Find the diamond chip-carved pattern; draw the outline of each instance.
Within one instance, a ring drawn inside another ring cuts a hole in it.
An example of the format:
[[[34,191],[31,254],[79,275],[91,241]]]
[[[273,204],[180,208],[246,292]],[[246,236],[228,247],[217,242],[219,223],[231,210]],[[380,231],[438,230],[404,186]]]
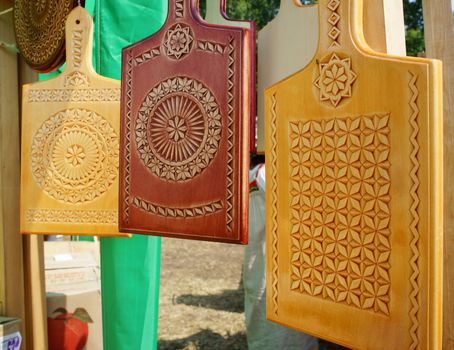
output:
[[[76,88],[74,89],[42,89],[30,90],[28,96],[28,102],[38,103],[51,102],[119,102],[120,100],[121,91],[119,88],[93,89],[82,89]]]
[[[224,54],[225,50],[225,45],[215,42],[200,40],[197,43],[197,49],[199,50],[221,55]]]
[[[156,47],[148,50],[138,56],[134,58],[134,64],[136,65],[140,65],[149,61],[161,55],[160,47]]]
[[[25,214],[27,223],[50,223],[55,224],[59,223],[66,224],[91,224],[118,225],[118,211],[114,210],[80,210],[42,209],[28,209]]]
[[[72,43],[72,48],[73,68],[77,69],[81,69],[80,68],[82,64],[83,36],[83,32],[81,31],[73,31],[71,35]]]
[[[330,17],[329,17],[327,22],[331,24],[331,28],[328,33],[328,35],[332,42],[331,43],[330,47],[333,48],[338,47],[340,46],[339,39],[341,31],[339,27],[338,28],[341,17],[339,13],[340,9],[340,0],[332,0],[327,4],[328,9],[332,12]]]
[[[224,208],[223,201],[221,200],[216,201],[206,204],[190,207],[174,207],[164,206],[152,203],[147,201],[140,198],[133,198],[133,205],[138,208],[144,211],[151,213],[155,215],[166,217],[181,218],[192,218],[204,216],[216,213]]]
[[[175,17],[178,18],[182,18],[184,15],[184,0],[175,0]]]
[[[352,96],[352,87],[357,77],[356,73],[352,70],[351,57],[341,58],[341,54],[332,53],[320,61],[319,66],[319,75],[314,84],[320,91],[320,101],[330,101],[333,106],[336,108],[343,99],[348,98]]]
[[[291,236],[291,290],[385,315],[389,315],[390,287],[389,260],[391,251],[390,240],[390,170],[389,115],[372,115],[352,118],[290,122],[291,158],[290,166]]]

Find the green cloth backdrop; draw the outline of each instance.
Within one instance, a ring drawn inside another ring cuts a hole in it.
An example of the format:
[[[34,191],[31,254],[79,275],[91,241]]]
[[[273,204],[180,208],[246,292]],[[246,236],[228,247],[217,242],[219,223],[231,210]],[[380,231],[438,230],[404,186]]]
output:
[[[135,235],[131,238],[101,238],[101,265],[104,350],[147,350],[156,349],[157,343],[159,289],[161,242],[160,238]],[[121,49],[144,38],[149,36],[158,30],[163,24],[167,15],[167,0],[96,0],[95,17],[95,43],[96,49],[95,56],[96,66],[99,73],[112,78],[120,79],[121,73]]]
[[[101,271],[104,350],[151,350],[157,347],[161,238],[135,235],[131,238],[101,238]],[[167,15],[167,0],[86,0],[85,8],[93,14],[95,23],[94,37],[94,65],[99,74],[117,79],[121,77],[121,49],[154,33],[162,26]],[[56,71],[48,74],[40,74],[40,80],[51,78],[61,73],[63,66]],[[88,237],[79,237],[78,240],[92,240]]]

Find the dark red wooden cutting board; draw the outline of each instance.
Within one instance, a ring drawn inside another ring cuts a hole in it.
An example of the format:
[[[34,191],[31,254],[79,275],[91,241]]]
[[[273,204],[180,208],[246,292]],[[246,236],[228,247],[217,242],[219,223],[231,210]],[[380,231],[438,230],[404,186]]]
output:
[[[255,79],[250,58],[253,33],[250,29],[208,24],[200,17],[195,0],[169,0],[168,20],[158,33],[123,50],[122,83],[122,118],[120,170],[120,230],[126,232],[237,243],[247,243],[249,146],[250,131],[251,99],[255,97],[251,90],[251,79]]]

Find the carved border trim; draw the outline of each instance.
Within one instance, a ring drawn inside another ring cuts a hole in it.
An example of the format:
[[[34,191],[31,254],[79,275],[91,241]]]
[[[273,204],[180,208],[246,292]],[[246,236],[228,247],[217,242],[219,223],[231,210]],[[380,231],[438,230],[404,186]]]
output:
[[[118,225],[118,212],[115,210],[70,210],[48,209],[26,209],[25,214],[27,223],[40,223],[63,224],[89,224]]]
[[[198,40],[197,43],[197,50],[198,50],[210,53],[223,55],[225,51],[225,45],[217,42],[210,41]]]
[[[328,37],[332,40],[330,47],[331,48],[335,48],[340,46],[339,40],[341,33],[341,32],[338,26],[341,18],[341,16],[339,12],[339,8],[341,3],[340,0],[331,0],[328,4],[327,6],[330,11],[331,9],[331,15],[328,19],[328,23],[332,26],[328,33]]]
[[[227,144],[228,142],[227,151],[227,197],[226,224],[228,233],[233,231],[234,191],[234,153],[235,149],[234,145],[235,129],[234,119],[235,105],[234,93],[235,85],[235,55],[234,36],[229,36],[228,55],[228,99],[227,103],[228,107],[227,122],[228,129]]]
[[[419,240],[420,236],[419,229],[419,215],[418,211],[420,201],[418,193],[420,183],[418,178],[418,174],[420,166],[418,157],[420,147],[418,143],[419,125],[418,126],[419,108],[417,102],[419,95],[418,86],[417,88],[418,75],[409,72],[410,79],[409,88],[412,95],[409,104],[411,110],[410,123],[412,127],[412,133],[410,137],[410,141],[412,146],[412,151],[410,157],[412,164],[410,175],[412,182],[410,193],[412,200],[412,204],[410,210],[412,218],[410,229],[413,236],[410,245],[412,256],[410,262],[412,273],[410,279],[412,290],[410,294],[411,308],[410,313],[411,323],[410,334],[412,342],[410,349],[420,349],[419,328],[419,319],[418,315],[420,307],[419,302],[419,294],[420,290],[419,279],[419,258],[420,254],[419,249]]]
[[[116,88],[114,89],[57,89],[35,90],[30,90],[28,94],[28,102],[32,103],[51,102],[119,102],[121,97],[121,88]]]
[[[157,46],[157,47],[150,49],[135,57],[133,63],[137,66],[139,66],[161,55],[160,46]]]
[[[73,31],[71,36],[72,40],[73,61],[73,68],[79,69],[81,67],[82,61],[82,39],[83,41],[82,31]]]
[[[130,163],[131,159],[131,118],[132,96],[132,81],[133,59],[132,55],[129,53],[127,57],[127,64],[126,87],[126,104],[125,133],[125,156],[124,179],[124,220],[127,224],[129,221],[130,190],[130,185],[131,167]]]
[[[271,289],[274,316],[278,316],[278,282],[279,278],[278,259],[278,202],[277,193],[278,189],[277,182],[277,108],[276,92],[271,97],[271,108],[270,112],[271,116],[271,167],[271,222],[272,250],[272,291]]]
[[[152,203],[137,197],[133,198],[133,205],[139,209],[155,215],[164,217],[181,218],[181,219],[188,218],[192,218],[204,216],[216,213],[222,210],[224,206],[222,200],[215,201],[210,203],[191,207],[172,207],[164,206]]]
[[[186,0],[175,0],[175,17],[178,18],[182,18],[184,15],[184,1]]]

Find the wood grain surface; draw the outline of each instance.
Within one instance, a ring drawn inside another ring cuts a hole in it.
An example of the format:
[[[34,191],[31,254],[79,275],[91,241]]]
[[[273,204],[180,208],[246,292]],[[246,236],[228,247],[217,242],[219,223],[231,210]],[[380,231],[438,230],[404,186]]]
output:
[[[249,147],[249,122],[251,114],[251,82],[254,78],[251,62],[252,33],[249,29],[220,25],[208,24],[200,18],[194,0],[171,0],[169,4],[168,18],[161,30],[154,35],[123,50],[122,87],[122,118],[120,202],[120,230],[127,232],[238,243],[247,243]]]
[[[364,41],[361,0],[322,0],[319,5],[320,21],[318,50],[312,60],[304,69],[267,89],[265,93],[267,179],[267,317],[274,321],[355,349],[441,349],[442,305],[443,174],[442,95],[442,67],[439,61],[386,55],[373,52]]]
[[[425,27],[426,56],[443,60],[444,90],[444,201],[444,308],[443,337],[443,349],[454,349],[454,230],[454,214],[453,210],[454,200],[454,79],[454,38],[451,0],[427,0],[423,2]]]
[[[59,77],[23,86],[22,151],[21,198],[21,233],[81,235],[123,235],[118,233],[118,189],[120,82],[97,75],[92,66],[92,49],[93,23],[90,15],[83,7],[78,7],[69,14],[66,27],[67,57],[66,69]]]
[[[24,305],[24,278],[23,249],[22,238],[19,234],[19,190],[20,156],[19,147],[20,149],[18,78],[17,74],[18,68],[18,61],[17,54],[0,46],[0,189],[0,313],[7,316],[16,317],[26,320],[26,311]],[[0,41],[10,45],[14,43],[14,36],[13,17],[11,12],[0,17]],[[0,0],[0,11],[5,11],[12,6],[11,1]],[[24,347],[29,345],[25,332],[25,323],[21,322],[20,329],[24,337]]]

